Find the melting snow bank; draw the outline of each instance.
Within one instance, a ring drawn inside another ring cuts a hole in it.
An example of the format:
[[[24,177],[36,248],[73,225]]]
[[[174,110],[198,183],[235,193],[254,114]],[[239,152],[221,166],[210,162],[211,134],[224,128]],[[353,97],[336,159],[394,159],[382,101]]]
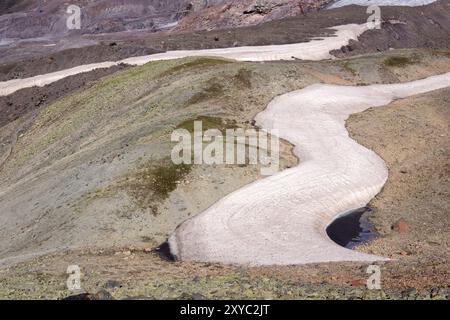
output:
[[[382,159],[372,151],[360,145],[349,137],[344,123],[350,114],[361,112],[368,108],[389,104],[392,100],[450,86],[450,73],[408,83],[359,87],[317,84],[275,98],[264,111],[258,114],[255,120],[263,129],[278,129],[280,136],[295,145],[294,153],[302,160],[298,166],[246,186],[230,194],[202,213],[180,225],[169,239],[171,252],[179,259],[212,262],[255,265],[287,264],[298,264],[337,261],[367,261],[386,260],[386,258],[360,253],[339,246],[327,236],[326,227],[341,213],[363,207],[381,190],[388,177],[388,171]]]
[[[329,6],[330,9],[344,6],[353,5],[368,6],[372,5],[385,6],[420,6],[430,4],[437,1],[435,0],[342,0],[338,1]]]
[[[90,71],[97,68],[107,68],[122,63],[133,65],[142,65],[151,61],[166,60],[197,56],[208,56],[232,59],[243,61],[255,61],[288,60],[298,59],[307,60],[320,60],[333,58],[329,52],[348,44],[351,39],[356,40],[360,34],[367,30],[366,24],[360,25],[352,24],[330,28],[336,30],[335,36],[315,39],[308,42],[293,44],[261,46],[252,46],[215,49],[172,51],[163,53],[137,57],[128,58],[117,62],[106,62],[83,65],[68,69],[46,74],[23,79],[17,79],[0,82],[0,96],[8,95],[20,89],[36,86],[43,86],[59,80],[68,76]]]

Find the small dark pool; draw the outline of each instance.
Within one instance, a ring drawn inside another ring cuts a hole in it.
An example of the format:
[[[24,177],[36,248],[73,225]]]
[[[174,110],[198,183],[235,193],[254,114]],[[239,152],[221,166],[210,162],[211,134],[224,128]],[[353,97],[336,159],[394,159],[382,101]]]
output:
[[[172,255],[170,251],[170,247],[168,241],[165,242],[153,250],[156,254],[157,254],[164,260],[168,261],[172,261],[172,262],[176,260],[175,258],[176,257]]]
[[[328,235],[333,241],[342,246],[351,249],[374,238],[377,235],[367,218],[368,216],[373,210],[367,206],[350,212],[341,216],[336,219],[327,227],[326,231]]]

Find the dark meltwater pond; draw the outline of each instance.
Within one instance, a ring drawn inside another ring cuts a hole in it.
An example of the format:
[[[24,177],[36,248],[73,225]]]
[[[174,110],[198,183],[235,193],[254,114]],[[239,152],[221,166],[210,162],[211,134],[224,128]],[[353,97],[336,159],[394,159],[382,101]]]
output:
[[[332,222],[326,229],[327,234],[333,241],[342,246],[351,249],[376,237],[377,235],[367,218],[367,217],[373,210],[367,206],[350,212],[339,217]],[[164,260],[173,262],[177,259],[171,254],[168,242],[167,241],[162,244],[153,250],[153,252],[160,256]]]
[[[336,219],[327,227],[326,231],[328,235],[333,241],[342,246],[351,249],[376,237],[376,233],[367,218],[367,217],[372,211],[372,209],[368,207],[364,207],[350,212],[341,216]]]
[[[168,241],[166,241],[158,247],[153,250],[154,252],[160,256],[163,260],[170,261],[172,262],[176,260],[176,258],[172,255],[170,251],[170,247]]]

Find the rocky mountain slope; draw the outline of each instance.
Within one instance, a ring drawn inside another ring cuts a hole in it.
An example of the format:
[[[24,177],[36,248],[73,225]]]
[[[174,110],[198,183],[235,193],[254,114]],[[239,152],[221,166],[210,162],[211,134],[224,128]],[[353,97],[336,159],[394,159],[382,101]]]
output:
[[[131,30],[145,30],[156,31],[171,23],[175,22],[191,10],[188,0],[175,0],[171,1],[155,0],[134,0],[130,1],[118,0],[103,0],[94,2],[83,0],[72,1],[70,4],[79,6],[81,10],[81,30],[69,30],[65,24],[70,14],[66,12],[69,4],[61,0],[53,0],[44,2],[28,1],[23,1],[6,9],[0,17],[0,38],[22,38],[53,37],[74,34],[97,33],[104,33]],[[4,6],[8,6],[7,2]]]
[[[157,0],[108,0],[94,1],[80,0],[72,1],[69,5],[75,5],[81,8],[81,30],[69,30],[66,26],[66,22],[71,13],[66,12],[69,4],[60,0],[38,2],[25,0],[17,2],[6,1],[0,6],[0,35],[1,39],[18,38],[23,39],[45,37],[58,37],[77,34],[91,34],[110,33],[126,31],[155,31],[171,29],[180,21],[180,26],[175,30],[184,31],[190,31],[200,29],[233,27],[254,24],[304,13],[322,7],[329,0],[275,0],[271,1],[243,0],[173,0],[169,1]]]
[[[120,60],[130,56],[144,55],[157,52],[171,50],[194,49],[278,44],[302,42],[315,37],[329,34],[333,26],[352,23],[361,24],[367,20],[366,8],[361,6],[350,6],[329,10],[324,10],[294,17],[266,22],[257,25],[231,29],[175,33],[149,33],[145,32],[131,33],[115,33],[77,37],[62,38],[59,42],[49,41],[18,42],[11,46],[0,47],[0,80],[26,77],[76,66],[77,64],[99,62],[109,60]],[[382,16],[382,28],[368,31],[362,34],[357,41],[352,41],[349,45],[334,51],[333,55],[341,57],[383,51],[392,48],[429,48],[437,50],[450,50],[450,43],[447,38],[450,31],[450,2],[441,0],[424,7],[383,7],[381,12]]]
[[[435,0],[337,0],[332,3],[328,8],[334,8],[351,5],[355,5],[368,6],[372,5],[383,6],[419,6],[426,5],[437,1]]]
[[[249,0],[225,0],[219,4],[211,6],[193,13],[183,18],[175,29],[175,31],[183,31],[206,30],[221,29],[245,26],[258,24],[274,20],[301,15],[304,15],[309,12],[317,11],[325,6],[331,0],[265,0],[261,1]]]

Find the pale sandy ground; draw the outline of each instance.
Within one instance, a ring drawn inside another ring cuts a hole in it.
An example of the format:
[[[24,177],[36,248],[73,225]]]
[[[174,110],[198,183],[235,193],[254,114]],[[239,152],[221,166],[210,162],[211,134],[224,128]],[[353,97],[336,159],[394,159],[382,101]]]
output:
[[[448,200],[450,195],[449,169],[450,147],[449,139],[450,131],[450,87],[425,94],[396,101],[387,106],[375,109],[370,109],[363,113],[352,115],[346,124],[352,138],[364,146],[373,150],[386,162],[389,172],[389,178],[381,193],[371,200],[370,205],[375,211],[369,217],[381,236],[357,250],[377,254],[383,252],[391,257],[401,260],[413,260],[418,258],[424,261],[442,261],[448,264],[450,259],[450,204]],[[408,229],[400,231],[395,227],[401,218]],[[447,273],[443,280],[448,282],[450,271],[447,267]]]

